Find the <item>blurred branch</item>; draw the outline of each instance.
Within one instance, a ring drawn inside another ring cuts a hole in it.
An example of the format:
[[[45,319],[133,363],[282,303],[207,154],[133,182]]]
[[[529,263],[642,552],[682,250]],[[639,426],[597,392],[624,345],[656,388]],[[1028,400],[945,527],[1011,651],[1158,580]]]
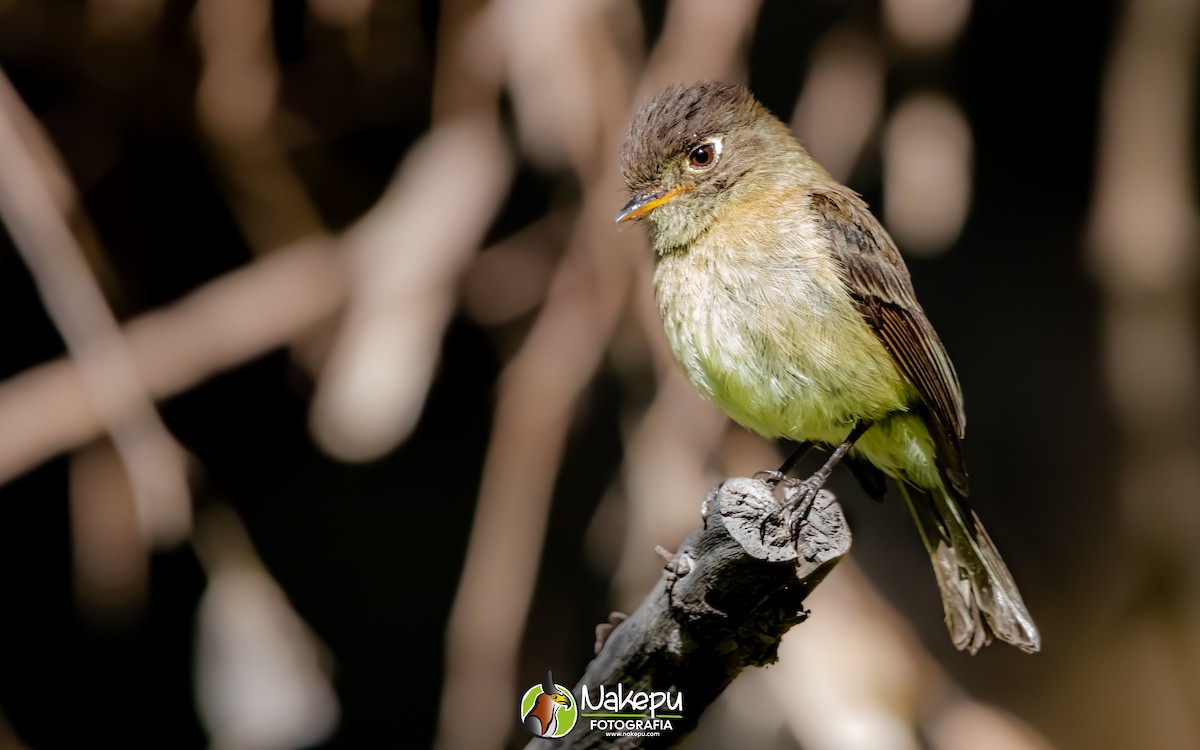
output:
[[[143,614],[150,576],[150,564],[138,524],[136,499],[125,467],[110,440],[96,440],[71,454],[69,483],[73,578],[75,597],[81,612],[94,622],[112,625],[131,622]]]
[[[1163,701],[1158,691],[1143,691],[1121,703],[1132,703],[1131,713],[1160,711],[1154,727],[1178,726],[1176,743],[1200,745],[1198,713],[1182,707],[1200,705],[1200,615],[1195,598],[1200,586],[1200,551],[1194,536],[1200,516],[1200,351],[1197,346],[1197,219],[1194,175],[1196,66],[1200,15],[1196,3],[1149,0],[1124,3],[1124,17],[1104,82],[1095,198],[1090,219],[1092,265],[1103,296],[1102,329],[1105,373],[1124,446],[1117,485],[1139,565],[1124,565],[1134,590],[1126,594],[1134,602],[1151,604],[1134,639],[1123,629],[1103,651],[1124,658],[1145,684],[1176,683],[1186,698],[1181,702]],[[1166,730],[1159,738],[1138,737],[1139,744],[1168,744]],[[1145,653],[1162,653],[1160,672]]]
[[[168,545],[181,539],[190,529],[190,500],[182,453],[160,420],[116,322],[76,240],[58,208],[47,183],[20,136],[13,111],[24,106],[5,75],[0,73],[0,182],[0,213],[17,249],[30,270],[47,311],[66,343],[92,407],[108,432],[127,470],[136,497],[142,538],[149,544]],[[1,440],[6,445],[15,445],[23,440]]]
[[[311,420],[314,434],[326,451],[345,460],[369,460],[384,454],[405,439],[416,426],[438,363],[444,330],[454,311],[460,276],[478,249],[509,182],[512,164],[493,116],[465,117],[438,126],[412,147],[386,195],[346,236],[352,247],[349,267],[353,286],[345,319],[327,363],[320,374]]]
[[[272,39],[272,3],[267,0],[200,0],[195,9],[196,38],[203,65],[196,95],[197,119],[216,158],[230,207],[252,248],[258,255],[301,237],[324,231],[324,223],[290,160],[279,133],[281,76]]]
[[[289,602],[287,594],[268,572],[240,518],[228,507],[216,502],[198,513],[193,547],[204,569],[208,584],[197,610],[195,670],[197,707],[209,732],[213,748],[290,748],[309,747],[324,740],[337,725],[341,709],[329,678],[330,659],[327,650]]]
[[[627,499],[620,557],[612,577],[611,600],[616,608],[634,606],[654,583],[657,572],[650,564],[645,552],[657,543],[674,544],[690,533],[696,497],[720,477],[714,458],[719,452],[721,439],[730,421],[709,402],[704,401],[673,361],[661,370],[656,395],[625,436],[626,453],[620,479],[620,489]],[[782,461],[767,444],[761,461],[753,460],[740,466],[772,466]]]
[[[805,602],[817,614],[781,644],[779,662],[770,669],[744,674],[722,695],[722,705],[709,712],[720,728],[719,733],[706,731],[712,723],[698,731],[711,744],[693,743],[698,747],[721,747],[719,736],[738,737],[744,747],[772,746],[788,735],[787,745],[799,748],[887,748],[891,750],[1050,750],[1050,743],[1018,718],[972,694],[947,673],[939,658],[928,651],[912,627],[911,621],[894,608],[850,557],[840,562],[830,579]],[[962,669],[977,670],[988,656],[970,657],[954,652]],[[1012,650],[995,649],[992,653],[1022,666],[1021,656]],[[916,568],[917,579],[924,579],[924,570]],[[939,627],[934,638],[946,640]]]
[[[314,241],[279,251],[251,265],[213,281],[174,304],[137,317],[125,326],[123,339],[130,365],[149,396],[160,400],[203,382],[208,377],[280,346],[332,315],[343,303],[346,292],[342,262],[324,243]],[[123,421],[128,403],[93,404],[80,362],[65,358],[29,369],[0,384],[0,484],[48,458],[92,439],[105,427],[105,415]]]
[[[628,691],[674,691],[683,695],[683,718],[671,720],[672,730],[657,737],[623,736],[609,739],[602,730],[589,731],[581,707],[578,728],[563,740],[533,740],[527,748],[666,747],[675,745],[694,728],[706,707],[747,667],[775,663],[780,639],[789,629],[807,618],[803,600],[850,548],[850,533],[841,510],[830,492],[821,492],[796,538],[792,536],[786,514],[777,515],[780,507],[769,485],[757,479],[733,478],[711,491],[705,503],[708,510],[704,526],[692,533],[669,561],[658,583],[636,612],[614,629],[574,690],[577,701],[585,688],[595,694],[599,687],[621,685]]]
[[[387,453],[407,438],[418,422],[439,358],[443,333],[455,309],[460,278],[477,252],[506,195],[514,169],[510,148],[501,131],[495,42],[479,20],[483,4],[477,0],[459,0],[442,4],[433,92],[433,122],[429,132],[409,150],[386,195],[356,228],[351,268],[353,288],[344,323],[319,378],[310,421],[316,439],[327,452],[344,460],[367,461]]]

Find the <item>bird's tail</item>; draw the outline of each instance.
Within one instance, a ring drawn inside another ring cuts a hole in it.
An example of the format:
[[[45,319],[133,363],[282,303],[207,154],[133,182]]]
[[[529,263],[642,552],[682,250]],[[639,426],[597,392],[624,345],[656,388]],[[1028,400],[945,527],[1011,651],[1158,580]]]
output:
[[[933,565],[943,601],[946,623],[956,648],[975,653],[994,636],[1032,654],[1040,649],[1040,635],[1005,564],[975,513],[962,505],[941,486],[928,494],[898,481],[907,505],[915,520]]]

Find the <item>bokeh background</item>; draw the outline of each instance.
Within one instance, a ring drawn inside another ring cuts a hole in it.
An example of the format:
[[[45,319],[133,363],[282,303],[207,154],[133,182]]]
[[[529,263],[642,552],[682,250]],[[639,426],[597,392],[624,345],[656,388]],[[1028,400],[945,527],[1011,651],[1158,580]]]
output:
[[[997,644],[972,659],[950,648],[929,566],[901,502],[873,503],[840,472],[833,482],[855,530],[855,548],[810,600],[814,617],[785,638],[778,665],[744,674],[706,716],[690,748],[1200,748],[1200,433],[1195,174],[1198,4],[1187,0],[1024,4],[952,0],[806,1],[452,0],[0,0],[0,748],[498,748],[523,744],[516,717],[519,695],[553,666],[556,681],[573,685],[591,657],[595,625],[638,604],[662,569],[653,545],[673,548],[696,524],[703,494],[723,478],[775,466],[784,450],[731,425],[684,383],[665,349],[649,282],[652,263],[641,228],[611,224],[625,198],[616,167],[621,135],[631,111],[670,81],[715,78],[748,83],[834,174],[867,197],[905,252],[919,296],[956,362],[966,395],[974,499],[1044,632],[1044,653],[1031,657]]]

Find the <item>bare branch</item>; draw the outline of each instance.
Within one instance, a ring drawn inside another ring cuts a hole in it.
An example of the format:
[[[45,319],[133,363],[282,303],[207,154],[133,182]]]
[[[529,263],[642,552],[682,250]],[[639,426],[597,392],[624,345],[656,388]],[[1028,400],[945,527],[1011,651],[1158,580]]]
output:
[[[802,601],[850,548],[850,533],[839,505],[828,491],[821,491],[796,539],[769,486],[757,479],[733,478],[711,491],[705,505],[709,510],[703,527],[693,532],[669,561],[657,585],[630,617],[616,626],[574,690],[577,702],[586,687],[596,701],[599,687],[622,685],[625,691],[675,691],[683,695],[682,719],[672,719],[672,730],[655,737],[607,736],[602,728],[593,729],[581,706],[578,728],[561,740],[533,740],[527,748],[670,747],[695,727],[704,709],[747,667],[774,663],[781,638],[790,628],[808,618]]]

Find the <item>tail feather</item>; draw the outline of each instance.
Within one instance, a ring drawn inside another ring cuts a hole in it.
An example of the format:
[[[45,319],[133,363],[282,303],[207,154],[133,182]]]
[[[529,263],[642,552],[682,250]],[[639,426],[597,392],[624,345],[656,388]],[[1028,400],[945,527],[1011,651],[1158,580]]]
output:
[[[942,487],[928,494],[899,482],[901,492],[915,520],[932,562],[943,601],[946,623],[956,648],[975,653],[994,636],[1027,652],[1038,652],[1041,644],[1039,633],[1002,558],[976,515],[965,508]]]

